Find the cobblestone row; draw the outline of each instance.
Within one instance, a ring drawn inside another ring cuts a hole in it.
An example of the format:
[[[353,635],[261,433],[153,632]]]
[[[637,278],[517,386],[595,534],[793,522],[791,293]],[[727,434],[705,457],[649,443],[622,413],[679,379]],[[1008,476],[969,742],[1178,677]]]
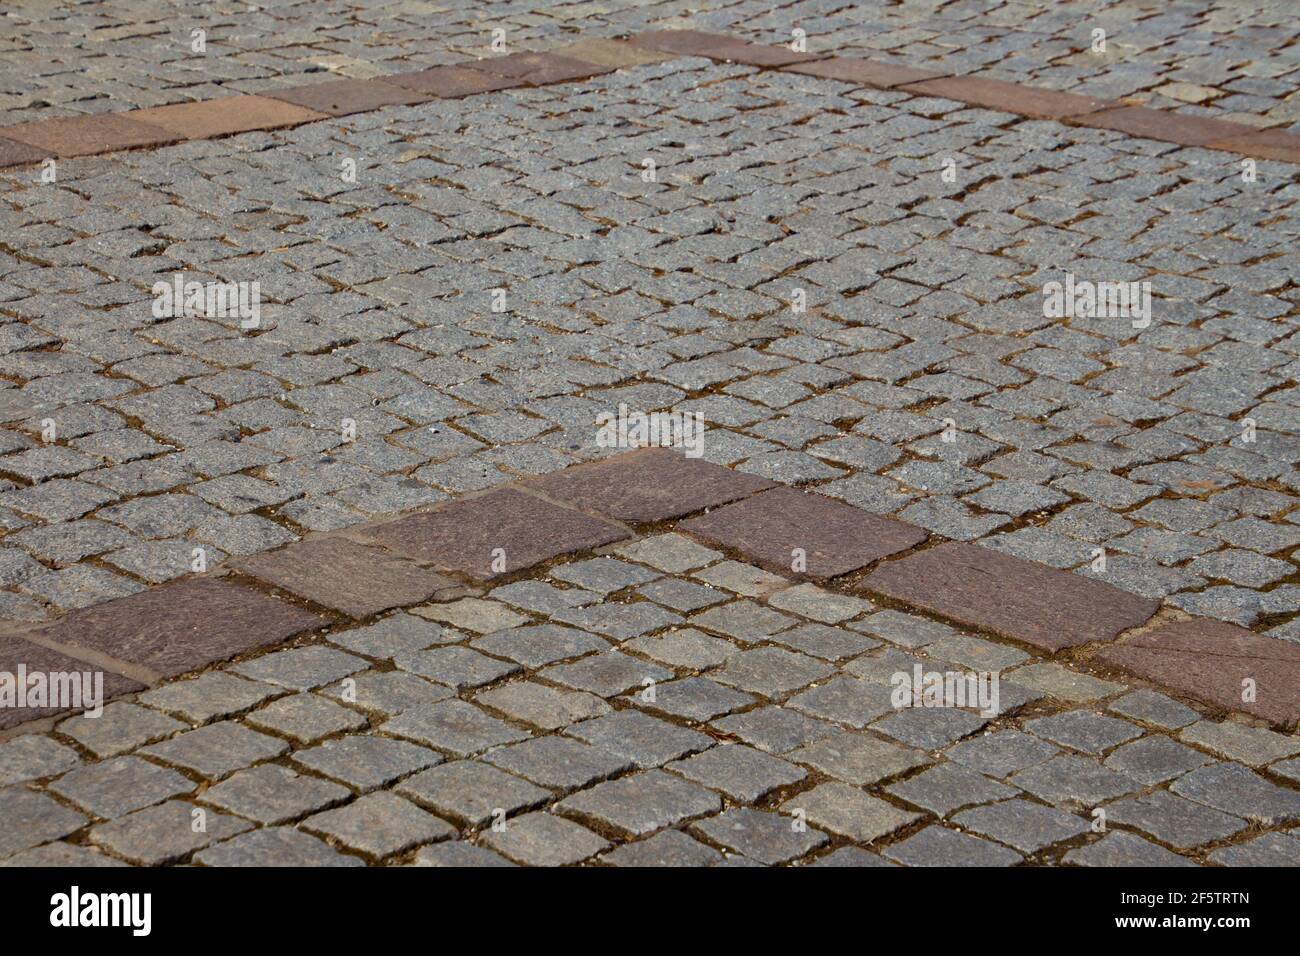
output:
[[[1300,580],[1297,167],[808,75],[642,52],[633,65],[574,84],[512,89],[0,174],[0,663],[56,672],[109,661],[104,715],[0,723],[0,863],[176,864],[1132,864],[1271,865],[1300,862]],[[0,124],[205,99],[308,79],[387,74],[484,54],[495,26],[514,50],[679,26],[786,44],[799,26],[812,47],[1140,102],[1194,116],[1295,129],[1295,25],[1267,4],[894,5],[468,4],[409,1],[377,6],[270,3],[234,7],[18,4],[0,20]],[[640,457],[572,469],[617,454],[598,424],[624,412],[700,413],[702,461]],[[998,673],[1000,707],[898,707],[893,680],[915,670]],[[1053,284],[1150,283],[1150,322],[1045,312]],[[161,309],[158,282],[258,284],[260,312]],[[1109,53],[1088,51],[1093,27],[1107,29]],[[189,53],[190,30],[203,27],[209,53]]]
[[[1225,5],[1198,0],[1176,4],[1090,1],[1066,4],[908,2],[904,4],[721,2],[555,3],[529,0],[489,6],[408,0],[381,4],[267,2],[221,7],[192,2],[78,4],[22,0],[9,4],[0,27],[0,124],[21,113],[22,120],[156,106],[238,92],[261,92],[282,80],[337,75],[360,78],[489,55],[494,29],[515,49],[544,49],[581,37],[608,37],[679,26],[742,35],[759,42],[789,42],[794,29],[802,29],[812,50],[893,58],[906,63],[941,63],[946,70],[1051,87],[1103,98],[1124,98],[1194,116],[1226,118],[1262,126],[1295,128],[1300,112],[1294,81],[1300,62],[1293,19],[1278,5],[1252,0]],[[195,30],[203,30],[204,53],[194,53]],[[1098,49],[1096,30],[1105,31],[1105,45]]]
[[[776,575],[668,530],[607,546],[600,555],[558,561],[478,596],[414,606],[116,700],[97,718],[70,716],[51,731],[0,741],[0,815],[22,825],[0,829],[0,855],[7,865],[54,864],[499,865],[503,864],[732,865],[1293,864],[1300,862],[1300,740],[1249,723],[1207,715],[1147,686],[1052,662],[850,593]],[[910,687],[914,670],[1000,673],[998,698],[966,707],[897,706],[898,676]]]
[[[813,78],[687,59],[617,71],[577,87],[514,90],[95,160],[63,161],[55,184],[28,170],[6,176],[0,278],[5,388],[0,612],[34,620],[287,543],[306,530],[332,529],[604,454],[593,421],[618,409],[696,411],[708,421],[704,457],[755,474],[801,484],[953,537],[1092,575],[1103,556],[1106,581],[1191,611],[1295,637],[1296,458],[1295,207],[1290,166],[1260,161],[1258,179],[1246,182],[1234,157]],[[1129,319],[1044,318],[1042,287],[1068,273],[1084,281],[1150,281],[1152,325],[1136,330]],[[154,282],[260,283],[261,327],[245,331],[235,316],[154,317]]]

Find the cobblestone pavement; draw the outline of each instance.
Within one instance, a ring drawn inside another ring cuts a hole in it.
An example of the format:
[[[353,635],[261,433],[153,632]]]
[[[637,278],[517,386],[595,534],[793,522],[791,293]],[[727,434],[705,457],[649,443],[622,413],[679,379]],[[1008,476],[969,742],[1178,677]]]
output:
[[[229,609],[193,572],[232,567],[344,615],[245,609],[272,639],[192,657],[172,633],[137,635],[106,715],[0,741],[0,816],[29,822],[0,854],[83,861],[90,845],[132,862],[335,861],[605,860],[928,862],[1296,861],[1296,762],[1295,723],[1293,678],[1229,720],[1222,687],[1192,694],[1171,670],[1251,634],[1202,630],[1149,654],[1136,636],[1109,653],[1092,647],[1144,622],[1214,618],[1270,636],[1248,656],[1291,668],[1300,630],[1297,367],[1296,166],[1261,160],[1247,178],[1240,157],[795,74],[679,57],[644,63],[573,85],[516,89],[58,165],[56,183],[30,168],[0,172],[0,618],[54,627],[37,645],[61,658],[59,626],[114,599],[181,587],[194,608]],[[678,4],[473,7],[413,2],[370,8],[267,4],[195,20],[197,5],[143,18],[133,6],[9,9],[0,41],[0,123],[255,92],[312,69],[363,77],[484,54],[494,25],[519,49],[680,25],[781,42],[799,25],[815,48],[930,65],[1278,128],[1296,127],[1295,28],[1264,4],[1025,8],[736,4],[693,15]],[[587,539],[543,557],[609,545],[619,560],[569,559],[457,604],[464,575],[407,577],[401,601],[339,608],[259,569],[255,557],[316,532],[334,532],[607,455],[593,422],[620,407],[704,414],[704,460],[821,494],[980,549],[971,564],[1008,554],[1070,573],[1058,611],[1032,629],[957,607],[899,575],[860,588],[863,563],[814,571],[827,593],[733,564],[754,540],[706,552],[645,516],[620,516],[657,545]],[[892,711],[888,678],[914,661],[1002,671],[1016,710],[991,720],[953,709]],[[261,327],[250,333],[234,317],[155,317],[152,284],[181,272],[187,280],[261,283]],[[1151,281],[1153,321],[1043,317],[1043,286],[1068,274],[1088,282]],[[1101,581],[1126,593],[1097,612],[1071,589]],[[209,52],[197,61],[185,45],[195,24],[209,27]],[[234,654],[238,662],[182,683],[164,682]],[[191,800],[207,808],[207,836],[191,832]],[[1108,54],[1087,52],[1093,25],[1108,29]],[[291,639],[303,650],[251,650]]]
[[[7,5],[0,45],[0,121],[72,115],[206,99],[225,91],[256,93],[294,79],[329,73],[360,78],[483,56],[492,30],[503,29],[512,48],[545,50],[580,37],[611,37],[648,30],[683,27],[741,35],[761,43],[787,42],[794,28],[805,30],[812,50],[877,57],[1050,87],[1102,98],[1133,97],[1138,102],[1191,115],[1230,118],[1259,125],[1294,127],[1300,119],[1294,72],[1300,66],[1295,19],[1285,7],[1261,0],[1154,2],[945,2],[918,0],[895,4],[826,2],[638,2],[558,4],[545,0],[487,4],[417,0],[369,4],[283,0],[215,6],[205,2],[118,2],[89,5],[18,0]],[[198,59],[191,52],[194,30],[203,30],[207,53]],[[1105,50],[1093,50],[1095,29],[1107,34]]]
[[[1276,865],[1300,863],[1300,740],[1187,705],[1138,681],[1108,679],[1080,660],[1053,661],[863,596],[889,587],[852,572],[829,588],[728,555],[763,552],[769,537],[812,544],[819,562],[859,568],[916,542],[909,529],[815,495],[734,480],[714,465],[680,480],[659,464],[639,473],[633,469],[604,474],[567,472],[526,492],[500,490],[478,500],[504,518],[489,540],[532,570],[421,603],[445,579],[416,581],[419,566],[392,559],[380,582],[323,581],[300,561],[275,556],[243,570],[352,616],[284,646],[110,703],[99,717],[69,716],[48,733],[0,742],[0,813],[23,824],[0,829],[0,853],[9,864],[408,864],[816,865]],[[482,528],[472,498],[461,507],[417,516],[378,524],[360,535],[411,555],[450,540],[465,569],[478,560],[464,538]],[[999,673],[994,693],[936,707],[898,697],[899,686],[922,688],[926,673]],[[744,500],[640,532],[550,502],[572,498],[605,514],[674,515],[741,496]],[[1140,625],[1153,610],[1122,608],[1115,589],[1083,581],[1098,616],[1121,614]],[[1073,616],[1053,596],[1029,601],[1008,627],[1015,634],[1038,608],[1067,629]],[[1038,565],[1013,559],[1002,571],[1022,600]],[[336,565],[365,565],[357,543],[327,535]],[[778,517],[800,508],[825,531],[799,535]],[[103,618],[66,640],[113,640]],[[928,548],[878,567],[895,570],[944,549]],[[412,606],[376,617],[371,612],[400,601]]]
[[[51,732],[10,737],[0,749],[0,845],[6,865],[271,865],[571,865],[1015,865],[1293,865],[1300,861],[1300,739],[1212,708],[1193,708],[1140,680],[1115,679],[1107,653],[1161,656],[1165,636],[1206,630],[1205,620],[1151,619],[1157,603],[1038,564],[974,548],[979,594],[961,567],[914,569],[966,545],[917,546],[925,533],[847,505],[660,451],[639,454],[302,544],[240,565],[240,573],[334,614],[314,614],[233,579],[163,585],[152,608],[134,597],[104,605],[72,627],[35,636],[37,657],[51,642],[173,672],[191,670],[181,653],[225,654],[263,642],[233,663],[109,702],[101,714],[61,718]],[[1285,723],[1300,716],[1300,653],[1248,663],[1264,702],[1287,698]],[[1095,657],[1049,657],[1056,637],[1075,631],[1084,605],[1102,627],[1135,632]],[[918,603],[1048,653],[1029,653],[900,607],[893,592],[912,573],[927,586]],[[1213,636],[1213,648],[1172,654],[1182,671],[1226,667],[1220,650],[1232,640],[1291,646],[1246,632]],[[810,562],[789,576],[767,570],[772,546],[804,545]],[[425,569],[428,561],[483,585],[472,588]],[[611,518],[637,519],[641,533]]]

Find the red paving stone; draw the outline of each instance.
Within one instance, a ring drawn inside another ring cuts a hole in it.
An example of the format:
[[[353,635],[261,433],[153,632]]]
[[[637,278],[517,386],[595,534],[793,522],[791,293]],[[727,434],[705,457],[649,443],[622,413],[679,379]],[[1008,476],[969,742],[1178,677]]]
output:
[[[828,578],[850,573],[878,560],[916,546],[927,538],[925,530],[874,514],[815,493],[809,493],[786,487],[778,487],[679,524],[677,529],[743,553],[751,561],[778,573]],[[794,567],[794,549],[803,549],[804,571]]]
[[[1185,115],[1163,110],[1155,110],[1138,107],[1122,107],[1071,118],[1073,122],[1086,126],[1120,131],[1130,135],[1189,146],[1202,146],[1215,141],[1223,141],[1257,132],[1253,127],[1224,121]]]
[[[521,53],[474,61],[473,68],[480,71],[521,80],[532,85],[543,85],[584,79],[614,71],[613,67],[549,53]]]
[[[103,673],[103,699],[144,689],[144,685],[115,673],[104,671],[101,667],[71,658],[61,653],[16,637],[0,637],[0,672],[17,678],[22,666],[28,676],[38,673],[45,675],[56,673]],[[0,706],[0,731],[33,720],[66,712],[67,708],[57,707],[18,707],[14,705]]]
[[[50,155],[46,152],[32,145],[0,137],[0,168],[41,162]]]
[[[1044,119],[1057,119],[1091,113],[1116,104],[1084,96],[972,76],[954,76],[913,83],[902,88],[907,92],[942,97],[989,109]]]
[[[98,652],[148,668],[167,678],[265,646],[276,644],[329,622],[326,618],[241,585],[215,578],[195,578],[151,588],[126,597],[71,612],[35,633],[53,642]]]
[[[311,539],[241,561],[235,566],[237,570],[321,605],[340,611],[354,618],[364,618],[390,608],[423,602],[440,590],[456,586],[453,580],[376,549],[339,538]]]
[[[598,63],[618,69],[673,59],[672,55],[635,47],[628,42],[594,37],[588,37],[550,52],[591,63]]]
[[[133,114],[105,114],[39,121],[0,129],[0,136],[41,149],[46,156],[69,157],[95,154],[130,148],[165,145],[179,140],[177,135],[163,128],[145,122]]]
[[[1225,622],[1207,619],[1196,619],[1155,628],[1128,641],[1102,650],[1096,658],[1190,697],[1230,711],[1245,712],[1277,724],[1290,725],[1300,720],[1300,645],[1265,636]],[[1243,680],[1254,680],[1256,701],[1243,702]]]
[[[377,80],[342,80],[265,92],[261,96],[286,102],[331,116],[344,116],[394,105],[412,105],[428,101],[433,98],[433,94],[393,85]]]
[[[1269,130],[1206,144],[1211,148],[1231,151],[1257,158],[1275,160],[1300,164],[1300,135],[1278,130]]]
[[[999,553],[983,546],[961,543],[947,543],[881,566],[864,579],[860,587],[936,613],[962,624],[984,628],[1020,642],[1053,651],[1097,641],[1111,640],[1127,629],[1143,624],[1158,610],[1159,602],[1138,596],[1093,579]]]
[[[400,74],[384,78],[385,83],[432,94],[440,98],[456,98],[523,86],[523,81],[494,75],[462,65],[450,65],[435,67],[417,72]]]
[[[264,96],[240,95],[205,101],[131,111],[128,115],[133,119],[155,125],[187,139],[202,139],[255,130],[270,129],[296,125],[325,118],[325,114]]]
[[[818,55],[792,52],[789,48],[756,44],[733,37],[688,30],[645,32],[634,36],[628,41],[637,46],[688,56],[697,56],[763,67],[780,67],[795,63],[808,62],[820,59]]]
[[[944,77],[944,73],[851,57],[833,57],[822,60],[785,66],[784,71],[820,77],[874,87],[888,89],[907,84]]]
[[[651,448],[631,452],[598,462],[566,469],[531,481],[529,485],[550,497],[623,521],[638,523],[666,520],[731,502],[775,485],[770,481],[697,459],[688,458],[670,449]]]
[[[448,570],[459,571],[482,580],[513,573],[562,554],[584,551],[630,537],[629,532],[614,523],[551,503],[509,487],[477,497],[457,500],[429,512],[416,514],[353,532],[362,540],[384,545],[392,551]],[[504,550],[504,570],[493,570],[494,551]]]

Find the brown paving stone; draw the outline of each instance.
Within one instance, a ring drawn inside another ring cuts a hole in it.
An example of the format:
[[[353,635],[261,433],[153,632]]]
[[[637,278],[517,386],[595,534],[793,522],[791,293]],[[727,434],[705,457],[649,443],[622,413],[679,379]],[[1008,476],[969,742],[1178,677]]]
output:
[[[942,97],[989,109],[1044,119],[1057,119],[1088,114],[1115,104],[1075,94],[972,76],[954,76],[913,83],[902,88],[908,92]]]
[[[512,488],[504,488],[477,497],[458,500],[426,512],[405,517],[355,532],[365,540],[381,544],[397,553],[484,579],[518,571],[556,556],[595,548],[631,536],[623,527],[552,503]],[[505,572],[492,571],[494,549],[505,550]]]
[[[389,84],[378,80],[365,80],[350,79],[262,92],[261,96],[290,103],[330,116],[340,116],[369,111],[392,105],[411,105],[426,102],[433,98],[433,94]]]
[[[785,47],[756,44],[734,37],[689,30],[669,30],[649,32],[635,35],[629,41],[636,46],[689,56],[697,56],[763,67],[782,67],[793,63],[808,62],[820,59],[819,55],[794,52]]]
[[[927,539],[925,530],[874,514],[815,493],[808,493],[791,488],[779,487],[681,523],[677,529],[739,551],[760,566],[785,574],[801,574],[792,568],[794,548],[801,548],[806,554],[806,575],[819,578],[834,577],[855,571],[872,562],[907,549]]]
[[[1139,107],[1119,107],[1072,118],[1073,122],[1086,126],[1120,131],[1130,135],[1189,146],[1202,146],[1214,141],[1222,141],[1258,132],[1255,128],[1230,122],[1180,114],[1165,110],[1156,110]]]
[[[321,538],[308,540],[243,560],[236,565],[237,570],[321,605],[340,611],[354,618],[364,618],[391,608],[424,602],[439,590],[456,586],[453,580],[377,549],[339,538]]]
[[[683,455],[669,449],[651,448],[627,453],[599,462],[566,469],[530,482],[530,486],[553,498],[623,521],[638,523],[665,520],[734,501],[775,485],[771,481]]]
[[[1277,724],[1291,725],[1300,719],[1300,645],[1261,635],[1228,623],[1205,618],[1170,624],[1139,635],[1126,642],[1101,650],[1098,659],[1191,697],[1230,711],[1246,712]],[[1242,702],[1243,680],[1249,678],[1255,681],[1256,701]]]
[[[383,78],[385,83],[405,88],[428,93],[440,98],[455,98],[523,86],[523,81],[491,74],[462,65],[447,65],[416,72],[399,74]]]
[[[985,628],[1027,644],[1054,651],[1095,641],[1112,639],[1123,631],[1145,623],[1159,607],[1159,603],[1079,575],[1005,555],[983,546],[961,543],[947,543],[883,565],[865,578],[861,587],[945,616],[962,624]]]
[[[204,139],[254,130],[271,129],[296,125],[326,118],[325,114],[267,97],[252,95],[240,95],[193,103],[179,104],[132,111],[127,116],[162,128],[187,139]]]
[[[550,51],[556,54],[611,67],[616,69],[667,61],[676,58],[672,55],[639,48],[627,42],[594,37],[589,37],[572,44]]]
[[[919,69],[853,57],[831,57],[820,61],[796,64],[784,67],[784,71],[814,76],[886,89],[927,80],[935,79],[945,76],[941,72]]]
[[[1279,130],[1269,130],[1207,143],[1209,148],[1236,152],[1252,157],[1300,164],[1300,135]]]
[[[232,582],[211,578],[194,578],[149,589],[121,598],[69,613],[36,632],[52,642],[89,649],[151,669],[166,678],[264,646],[275,644],[329,622],[323,618],[293,605]]]
[[[0,168],[41,162],[50,155],[34,146],[14,140],[0,137]]]
[[[177,142],[178,136],[135,115],[113,114],[105,114],[39,121],[3,128],[2,135],[7,138],[36,147],[48,156],[67,157],[89,155],[137,147],[162,145]]]
[[[17,677],[21,665],[28,675],[34,674],[103,672],[103,698],[143,690],[144,686],[124,676],[106,671],[101,667],[71,658],[64,654],[16,637],[0,637],[0,672]],[[44,717],[67,712],[65,708],[55,707],[18,707],[10,705],[0,708],[0,730]]]
[[[586,79],[601,74],[612,72],[612,67],[579,59],[548,53],[519,53],[475,61],[473,65],[476,70],[517,79],[533,85],[542,85]]]

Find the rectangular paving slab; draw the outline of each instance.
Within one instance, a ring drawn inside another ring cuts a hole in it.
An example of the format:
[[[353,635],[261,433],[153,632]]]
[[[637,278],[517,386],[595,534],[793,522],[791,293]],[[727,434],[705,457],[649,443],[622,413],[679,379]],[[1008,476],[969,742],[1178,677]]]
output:
[[[384,545],[395,552],[451,570],[459,571],[484,580],[524,569],[558,555],[587,550],[629,537],[630,533],[618,525],[549,502],[509,487],[474,498],[459,499],[429,512],[412,515],[356,532],[366,540]]]
[[[58,651],[16,637],[8,636],[0,639],[0,673],[12,675],[16,683],[21,667],[28,676],[28,691],[34,690],[30,680],[31,675],[40,674],[48,680],[51,674],[91,673],[103,673],[103,702],[110,697],[145,689],[142,684],[121,675],[106,671],[101,667],[74,659]],[[16,697],[14,702],[0,708],[0,730],[41,718],[69,712],[68,708],[60,706],[19,706]],[[37,698],[27,697],[23,699],[33,703]],[[43,700],[50,701],[48,690]]]
[[[323,618],[304,609],[237,584],[214,578],[195,578],[151,588],[126,597],[71,612],[37,632],[50,641],[95,651],[171,676],[260,647],[278,643],[326,623]]]
[[[364,618],[391,608],[419,603],[428,599],[439,590],[456,586],[453,580],[375,548],[339,538],[315,538],[243,560],[236,565],[237,570],[326,607],[335,609],[355,618]]]
[[[1069,572],[1005,555],[981,546],[962,543],[947,543],[881,566],[863,580],[861,587],[933,612],[963,624],[984,628],[1023,643],[1053,651],[1097,641],[1112,640],[1125,630],[1145,623],[1156,611],[1160,603]]]
[[[432,94],[440,98],[454,98],[517,87],[525,85],[521,80],[495,75],[466,66],[458,65],[437,66],[423,71],[399,74],[384,78],[385,83]]]
[[[373,110],[392,105],[412,105],[433,99],[433,94],[386,83],[379,80],[340,80],[278,90],[264,91],[261,96],[289,103],[330,116],[340,116]]]
[[[874,87],[887,89],[942,77],[944,73],[932,70],[920,69],[853,57],[832,57],[822,60],[795,64],[783,67],[784,71],[825,78]]]
[[[0,136],[0,169],[12,166],[36,163],[43,161],[49,154],[35,146]]]
[[[1252,126],[1140,107],[1121,107],[1074,117],[1073,121],[1082,125],[1120,131],[1135,136],[1175,143],[1186,146],[1202,146],[1215,141],[1222,141],[1256,132]]]
[[[3,137],[38,148],[48,156],[67,157],[95,154],[130,148],[163,145],[176,142],[179,137],[174,133],[134,115],[100,114],[34,122],[3,128]]]
[[[918,545],[928,537],[923,529],[880,516],[815,493],[808,493],[781,486],[681,523],[679,529],[737,551],[769,570],[827,578],[847,574],[880,559]]]
[[[627,453],[599,462],[570,468],[533,480],[530,485],[549,497],[623,521],[642,523],[677,517],[730,502],[774,486],[772,481],[685,456],[669,449],[654,448]]]
[[[1228,710],[1249,713],[1277,724],[1290,725],[1300,721],[1300,645],[1261,635],[1228,623],[1204,618],[1174,623],[1143,633],[1124,643],[1104,649],[1097,658],[1184,694]]]
[[[476,70],[521,80],[531,85],[543,85],[585,79],[612,71],[613,67],[566,56],[549,53],[518,53],[475,61],[473,65]]]
[[[1280,130],[1265,130],[1208,143],[1208,148],[1227,150],[1254,157],[1300,164],[1300,135]]]
[[[978,77],[960,76],[921,81],[902,88],[907,92],[942,97],[968,103],[985,108],[1045,119],[1057,119],[1091,113],[1114,104],[1084,96]]]
[[[324,119],[326,114],[289,103],[257,95],[241,95],[194,103],[179,104],[133,111],[129,115],[132,119],[160,127],[186,139],[203,139],[253,130],[272,129]]]

